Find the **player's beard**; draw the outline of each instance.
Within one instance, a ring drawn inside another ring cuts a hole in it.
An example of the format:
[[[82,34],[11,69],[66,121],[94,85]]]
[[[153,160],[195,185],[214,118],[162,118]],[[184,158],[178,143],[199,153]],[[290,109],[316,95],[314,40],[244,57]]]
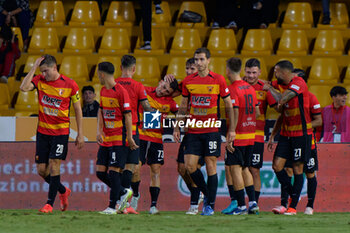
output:
[[[279,85],[284,84],[284,81],[282,79],[278,78],[277,79],[277,84],[281,84]]]

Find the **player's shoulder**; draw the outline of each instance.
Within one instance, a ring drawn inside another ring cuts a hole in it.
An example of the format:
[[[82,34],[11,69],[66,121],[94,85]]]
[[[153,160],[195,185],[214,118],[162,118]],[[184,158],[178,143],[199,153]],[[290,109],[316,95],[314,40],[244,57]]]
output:
[[[215,79],[216,80],[225,80],[224,76],[220,74],[216,73],[212,71],[209,71],[208,77],[209,76]]]
[[[156,87],[144,86],[146,93],[149,94],[155,91]]]
[[[305,85],[306,86],[307,85],[304,79],[298,76],[294,76],[291,81],[291,83],[298,83],[300,85]]]
[[[198,77],[198,72],[191,74],[185,77],[181,83],[185,84],[186,82],[191,81],[197,77]]]

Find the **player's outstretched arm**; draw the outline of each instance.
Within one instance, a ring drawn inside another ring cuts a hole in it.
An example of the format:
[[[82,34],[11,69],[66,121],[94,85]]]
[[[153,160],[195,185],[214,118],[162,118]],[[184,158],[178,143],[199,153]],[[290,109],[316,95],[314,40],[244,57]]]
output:
[[[267,148],[269,152],[272,152],[273,150],[273,142],[275,137],[279,131],[280,131],[283,119],[283,116],[281,115],[280,114],[275,123],[269,139]]]
[[[143,100],[140,102],[143,108],[143,110],[149,112],[156,111],[156,109],[152,108],[150,105],[149,101],[146,99],[144,100]]]
[[[322,126],[323,122],[322,119],[322,115],[320,114],[316,115],[314,115],[312,116],[313,120],[311,121],[312,127],[312,128],[316,128]]]
[[[34,84],[33,86],[32,80],[34,76],[36,70],[39,66],[42,60],[43,62],[44,58],[45,57],[41,57],[37,59],[34,64],[30,71],[28,73],[23,80],[20,87],[20,90],[24,92],[31,91],[34,89]]]
[[[80,101],[77,101],[73,103],[73,105],[75,112],[76,123],[77,125],[78,134],[76,138],[75,144],[79,150],[80,149],[83,148],[84,144],[83,128],[82,123],[83,120],[81,119],[83,118],[81,106]]]
[[[269,83],[265,83],[263,87],[263,90],[268,91],[270,92],[272,96],[275,100],[277,102],[279,102],[281,100],[282,96],[282,95],[279,91],[272,87]]]
[[[297,96],[297,93],[293,91],[289,90],[286,90],[282,95],[282,97],[280,101],[278,102],[277,111],[281,112],[283,109],[284,104],[285,104],[290,101],[290,100],[296,96]]]
[[[135,150],[139,147],[135,142],[132,136],[132,113],[130,112],[126,112],[128,113],[124,113],[125,122],[127,133],[127,138],[129,146],[131,150]]]
[[[174,139],[176,142],[180,142],[180,130],[178,122],[184,120],[187,113],[188,103],[188,97],[182,97],[179,109],[176,115],[176,119],[177,123],[174,129],[173,134]]]
[[[236,113],[234,110],[232,106],[232,102],[230,96],[229,96],[223,99],[225,106],[226,113],[228,117],[229,125],[229,126],[226,138],[226,146],[229,151],[233,153],[234,152],[233,143],[234,140],[236,135],[235,131],[237,126],[238,118],[238,108]]]

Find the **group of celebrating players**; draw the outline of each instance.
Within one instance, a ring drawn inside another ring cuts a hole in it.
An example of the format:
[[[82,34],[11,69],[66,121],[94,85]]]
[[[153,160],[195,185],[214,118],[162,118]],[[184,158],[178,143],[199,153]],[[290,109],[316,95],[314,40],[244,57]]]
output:
[[[292,63],[286,60],[280,61],[276,64],[274,70],[277,80],[270,82],[259,80],[260,70],[260,61],[254,58],[248,60],[245,65],[245,76],[241,78],[241,59],[232,57],[226,61],[226,74],[231,84],[227,85],[224,77],[209,70],[210,54],[208,48],[198,48],[186,64],[187,77],[179,84],[171,73],[160,80],[157,87],[146,87],[132,78],[135,72],[136,60],[132,55],[124,55],[121,60],[121,77],[114,77],[115,67],[109,62],[98,63],[97,72],[100,82],[103,86],[100,93],[100,107],[97,119],[97,141],[99,145],[96,165],[96,176],[110,188],[109,206],[101,214],[136,213],[139,198],[140,166],[146,163],[150,166],[151,177],[149,190],[151,197],[150,214],[158,214],[157,201],[160,191],[160,170],[164,162],[164,155],[162,137],[162,129],[144,129],[142,122],[143,112],[159,112],[164,119],[171,113],[176,114],[176,122],[188,120],[192,122],[185,130],[185,135],[181,137],[179,124],[174,124],[173,138],[180,143],[178,155],[178,171],[191,193],[190,207],[186,214],[198,214],[198,206],[203,200],[203,210],[201,215],[213,216],[218,184],[218,178],[216,169],[217,159],[221,154],[221,140],[220,127],[212,124],[206,125],[202,122],[219,120],[220,97],[225,105],[227,129],[226,140],[225,167],[226,180],[231,200],[229,206],[221,212],[230,215],[255,214],[259,212],[258,202],[261,188],[260,172],[263,162],[265,117],[268,104],[281,114],[276,122],[268,143],[268,150],[273,150],[273,139],[280,130],[280,134],[273,161],[273,168],[281,186],[281,205],[273,209],[275,214],[295,215],[303,184],[303,173],[306,173],[308,181],[308,203],[304,213],[312,215],[317,183],[315,172],[317,168],[317,156],[312,128],[322,125],[320,105],[314,95],[309,92],[305,80],[305,73],[301,70],[294,70]],[[52,212],[55,199],[58,191],[62,210],[66,211],[71,190],[60,183],[60,162],[66,158],[69,132],[69,107],[72,100],[76,116],[78,132],[76,143],[79,149],[83,147],[82,116],[77,84],[73,80],[58,73],[56,59],[49,54],[37,59],[33,67],[24,79],[20,87],[22,91],[38,90],[39,111],[35,159],[39,175],[49,184],[48,201],[39,211],[45,213]],[[180,107],[172,98],[183,94]],[[207,182],[200,169],[205,164],[207,174]],[[245,192],[249,198],[248,209],[245,203]],[[40,68],[41,74],[34,77],[36,68]],[[294,175],[293,185],[290,179]]]

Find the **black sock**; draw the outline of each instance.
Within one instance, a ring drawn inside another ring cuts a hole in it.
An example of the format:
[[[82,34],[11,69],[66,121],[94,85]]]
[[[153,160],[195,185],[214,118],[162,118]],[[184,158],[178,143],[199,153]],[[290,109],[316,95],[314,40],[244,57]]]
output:
[[[257,203],[258,203],[260,195],[260,191],[255,191],[255,199]]]
[[[199,198],[200,194],[200,191],[198,187],[192,187],[191,190],[191,195],[190,202],[191,200],[190,204],[193,205],[198,205]]]
[[[308,200],[307,207],[309,207],[313,208],[313,206],[316,194],[317,184],[317,179],[315,175],[313,178],[308,178],[307,181],[307,190]]]
[[[158,197],[160,192],[160,188],[158,187],[150,187],[149,189],[151,196],[151,207],[156,206],[157,204]]]
[[[304,180],[303,179],[303,174],[298,174],[300,175],[294,175],[294,181],[292,194],[291,196],[292,200],[290,206],[290,207],[295,209],[298,203],[300,195],[303,185]]]
[[[138,182],[131,182],[131,187],[133,191],[133,196],[138,197],[139,195],[139,189],[140,181],[136,181]]]
[[[120,180],[120,176],[119,172],[118,172],[111,170],[109,172],[110,186],[111,186],[110,190],[110,194],[109,207],[115,209],[116,203],[119,198],[118,199],[119,195],[118,194],[120,190],[120,185],[121,181]]]
[[[58,187],[60,183],[60,175],[56,175],[58,176],[51,176],[50,179],[49,190],[48,195],[48,199],[47,204],[51,204],[49,205],[53,206],[58,190]]]
[[[286,189],[289,195],[291,195],[292,191],[291,179],[290,178],[284,169],[280,170],[282,171],[276,172],[275,173],[276,175],[278,180],[282,187]]]
[[[281,205],[287,208],[288,204],[288,201],[289,195],[286,187],[282,187],[282,184],[281,187]],[[288,176],[289,180],[290,184],[291,182],[291,180],[292,178]]]
[[[62,185],[61,181],[58,186],[58,191],[61,195],[62,194],[66,192],[66,189],[64,185]],[[50,175],[46,176],[44,179],[49,185],[50,183],[50,178],[51,180]]]
[[[231,201],[237,200],[237,198],[236,198],[233,185],[228,185],[228,190],[230,195]]]
[[[132,176],[132,172],[128,170],[124,170],[122,174],[122,176],[121,185],[125,188],[130,188],[131,184]]]
[[[246,192],[249,200],[251,203],[251,201],[255,201],[255,195],[254,186],[252,185],[250,186],[245,187]]]
[[[244,189],[240,189],[242,190],[235,191],[235,195],[237,199],[238,205],[239,206],[245,206],[245,198]]]
[[[109,187],[111,187],[111,183],[107,172],[96,171],[96,175],[98,178],[100,180]]]
[[[214,209],[218,185],[218,177],[216,173],[215,175],[209,176],[208,177],[208,202],[210,206]]]
[[[207,197],[208,195],[208,188],[204,179],[204,177],[202,173],[198,168],[196,171],[190,174],[191,177],[193,181],[197,186],[202,193]]]

